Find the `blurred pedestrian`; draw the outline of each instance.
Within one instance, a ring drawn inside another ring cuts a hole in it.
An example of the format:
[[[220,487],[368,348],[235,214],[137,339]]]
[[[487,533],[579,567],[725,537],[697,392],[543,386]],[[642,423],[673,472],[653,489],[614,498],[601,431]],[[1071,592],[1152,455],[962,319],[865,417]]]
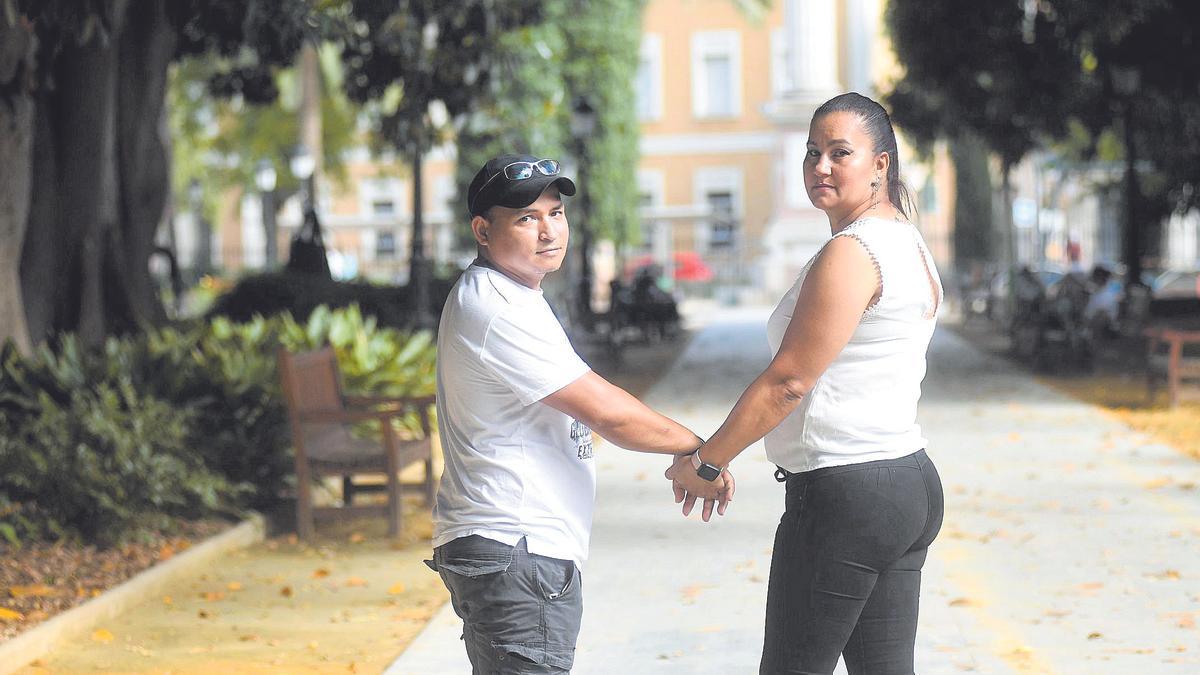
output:
[[[777,465],[776,478],[786,484],[785,508],[773,545],[761,673],[832,673],[841,654],[851,675],[912,674],[922,565],[943,518],[943,495],[939,477],[924,449],[927,443],[915,419],[928,348],[944,293],[932,257],[910,217],[911,200],[900,179],[896,140],[887,112],[872,99],[848,92],[818,107],[810,126],[803,176],[810,200],[828,216],[832,237],[805,267],[767,322],[774,357],[767,369],[747,388],[722,426],[698,451],[677,461],[668,472],[686,513],[692,507],[690,492],[713,477],[746,447],[765,436],[767,457]]]

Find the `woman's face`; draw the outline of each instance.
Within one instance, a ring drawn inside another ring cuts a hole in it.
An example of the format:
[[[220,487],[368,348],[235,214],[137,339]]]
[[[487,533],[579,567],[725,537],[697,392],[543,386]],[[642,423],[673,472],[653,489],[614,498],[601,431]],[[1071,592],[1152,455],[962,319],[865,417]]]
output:
[[[865,131],[860,117],[850,112],[834,112],[815,119],[811,122],[804,167],[804,177],[806,189],[813,204],[833,217],[840,218],[870,204],[872,199],[871,183],[878,179],[880,183],[878,196],[882,201],[887,199],[885,179],[888,159],[885,153],[876,153],[872,141]]]

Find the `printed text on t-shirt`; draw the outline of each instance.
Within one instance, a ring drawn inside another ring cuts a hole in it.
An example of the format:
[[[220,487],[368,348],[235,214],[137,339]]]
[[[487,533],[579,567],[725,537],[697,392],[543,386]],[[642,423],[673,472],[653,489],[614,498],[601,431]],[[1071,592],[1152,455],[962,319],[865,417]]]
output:
[[[577,420],[573,420],[571,428],[570,435],[576,444],[577,458],[581,460],[590,459],[593,457],[593,441],[592,430],[585,424]]]

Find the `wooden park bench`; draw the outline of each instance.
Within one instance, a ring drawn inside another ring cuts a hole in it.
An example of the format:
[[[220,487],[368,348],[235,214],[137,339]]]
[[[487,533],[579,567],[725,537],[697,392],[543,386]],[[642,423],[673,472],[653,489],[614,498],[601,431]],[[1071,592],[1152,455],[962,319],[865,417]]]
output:
[[[1166,380],[1170,406],[1175,407],[1182,396],[1181,385],[1186,380],[1200,381],[1200,330],[1186,330],[1162,326],[1147,328],[1143,333],[1147,339],[1147,375],[1148,395],[1152,401],[1159,381]]]
[[[367,515],[386,515],[389,536],[398,536],[401,529],[401,495],[404,490],[417,490],[423,494],[427,505],[432,505],[436,488],[432,464],[432,436],[428,410],[435,397],[386,398],[343,395],[335,351],[329,346],[315,351],[295,353],[280,348],[278,358],[282,389],[286,401],[294,449],[297,490],[297,530],[303,538],[311,540],[315,532],[314,520],[346,518]],[[343,507],[314,507],[312,500],[312,481],[327,476],[342,476]],[[410,438],[398,431],[393,422],[414,411],[420,421],[422,436]],[[354,505],[355,494],[381,490],[387,493],[386,505]],[[424,479],[418,483],[400,483],[400,473],[405,467],[418,462],[424,463]],[[351,425],[364,422],[376,422],[375,437],[360,438],[351,433]],[[355,478],[372,474],[384,476],[384,483],[357,483]]]

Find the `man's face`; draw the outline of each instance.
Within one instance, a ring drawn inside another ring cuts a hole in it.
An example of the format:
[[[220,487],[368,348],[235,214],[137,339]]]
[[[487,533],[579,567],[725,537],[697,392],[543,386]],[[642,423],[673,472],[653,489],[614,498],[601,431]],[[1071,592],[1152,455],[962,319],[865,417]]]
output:
[[[548,273],[558,270],[565,257],[569,235],[569,229],[561,196],[556,188],[551,186],[534,202],[524,208],[493,207],[489,213],[490,219],[479,216],[472,218],[472,228],[477,242],[489,261],[507,275],[530,288],[539,289],[542,278]]]

